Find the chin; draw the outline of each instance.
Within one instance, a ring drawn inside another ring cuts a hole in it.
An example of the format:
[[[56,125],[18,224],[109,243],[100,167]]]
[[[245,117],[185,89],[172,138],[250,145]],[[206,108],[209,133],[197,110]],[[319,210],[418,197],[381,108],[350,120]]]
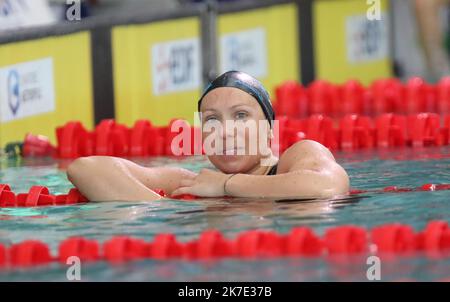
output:
[[[226,174],[230,174],[245,173],[254,167],[254,160],[250,160],[248,156],[231,155],[223,155],[219,156],[210,156],[209,159],[214,166],[221,171]]]

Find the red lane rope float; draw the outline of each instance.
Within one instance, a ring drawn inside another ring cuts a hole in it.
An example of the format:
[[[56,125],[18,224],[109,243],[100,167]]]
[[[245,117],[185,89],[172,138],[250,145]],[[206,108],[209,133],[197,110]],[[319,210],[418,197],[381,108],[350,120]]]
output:
[[[76,158],[81,156],[96,155],[105,155],[122,157],[129,156],[150,156],[173,155],[171,147],[172,139],[179,134],[180,129],[175,132],[170,131],[175,120],[171,121],[168,126],[162,127],[154,127],[149,120],[138,120],[131,129],[110,119],[100,121],[93,132],[87,131],[79,121],[72,121],[61,127],[57,127],[57,148],[58,152],[56,152],[58,158]],[[192,140],[190,148],[181,148],[183,155],[192,155],[194,150],[200,150],[199,154],[201,154],[201,148],[194,143],[201,144],[200,140],[194,141],[194,135],[190,135]],[[185,128],[189,130],[190,134],[198,133],[198,129],[185,124]],[[26,140],[24,144],[34,144],[37,140]]]
[[[48,246],[44,243],[34,240],[29,240],[16,244],[12,245],[8,251],[7,259],[9,259],[10,265],[14,267],[20,266],[21,267],[27,267],[39,265],[46,264],[52,261],[53,259],[50,253]]]
[[[295,119],[284,116],[278,117],[279,127],[275,134],[279,136],[274,141],[274,147],[282,152],[295,143],[304,139],[314,140],[333,150],[350,150],[395,147],[405,147],[442,146],[450,144],[450,114],[444,115],[439,115],[435,113],[418,113],[406,115],[402,115],[391,113],[384,113],[375,118],[358,114],[347,114],[338,119],[320,114],[314,114],[305,118]],[[185,123],[179,123],[180,127],[173,132],[171,130],[176,120],[172,120],[167,127],[155,127],[147,120],[139,120],[130,128],[109,119],[100,122],[93,131],[87,131],[79,121],[72,121],[56,129],[57,147],[52,146],[46,137],[27,134],[24,143],[23,156],[54,156],[58,158],[77,158],[82,156],[99,155],[106,155],[122,157],[131,156],[166,156],[203,154],[200,137],[201,128],[192,127]],[[174,154],[171,146],[173,139],[181,133],[181,129],[190,132],[182,138],[189,138],[188,143],[181,140],[177,147],[180,154]]]
[[[116,263],[145,259],[164,260],[176,259],[183,260],[240,259],[261,259],[291,257],[308,257],[345,256],[367,254],[375,254],[381,256],[401,256],[414,253],[424,253],[433,257],[437,256],[443,258],[450,256],[450,229],[447,221],[431,221],[422,231],[416,232],[410,226],[397,223],[377,226],[370,230],[358,226],[346,225],[326,229],[324,236],[320,237],[307,227],[293,228],[288,234],[280,234],[273,231],[250,230],[242,232],[233,239],[225,238],[222,233],[216,230],[205,230],[197,239],[186,242],[179,242],[174,234],[159,234],[155,236],[152,242],[126,236],[115,236],[101,244],[95,240],[88,239],[81,237],[72,237],[60,242],[57,255],[52,256],[48,247],[45,243],[34,240],[29,240],[14,244],[8,247],[0,244],[0,268],[9,268],[37,266],[54,262],[65,263],[69,257],[75,256],[85,262],[105,261]]]
[[[15,193],[11,191],[10,186],[5,184],[0,184],[0,208],[5,207],[30,207],[45,206],[68,205],[88,202],[89,200],[86,198],[75,188],[69,190],[68,194],[54,195],[50,194],[48,188],[43,186],[33,186],[30,188],[28,193],[20,193],[16,195]]]
[[[89,202],[89,200],[85,197],[75,188],[70,189],[67,194],[55,195],[50,194],[49,189],[43,186],[33,186],[30,188],[28,193],[20,193],[16,195],[10,188],[9,184],[0,184],[0,208],[13,207],[31,207],[46,206],[69,205]],[[382,189],[367,190],[353,189],[349,191],[350,195],[364,194],[369,193],[397,193],[419,191],[435,191],[450,190],[450,184],[433,184],[430,183],[414,188],[391,186],[386,187]],[[190,194],[184,194],[173,196],[169,196],[161,189],[156,189],[155,192],[163,197],[187,201],[199,199],[201,197]]]
[[[15,207],[29,207],[48,206],[69,205],[89,202],[90,201],[85,197],[75,188],[70,189],[67,194],[53,195],[49,193],[49,188],[42,186],[33,186],[30,188],[28,193],[20,193],[16,195],[11,189],[8,184],[0,184],[0,208]],[[194,200],[199,198],[198,196],[187,194],[183,194],[175,196],[169,196],[161,189],[156,189],[155,192],[163,197],[182,200]]]
[[[378,79],[367,88],[357,81],[350,80],[340,85],[321,80],[314,81],[307,88],[294,81],[288,81],[276,87],[274,107],[278,116],[294,122],[286,129],[280,129],[288,141],[280,140],[281,151],[303,138],[315,139],[332,149],[351,149],[396,146],[448,145],[450,135],[450,77],[444,77],[436,84],[431,84],[418,77],[414,77],[404,84],[397,79]],[[71,121],[55,130],[58,143],[57,148],[53,148],[46,137],[27,134],[22,152],[24,156],[56,156],[60,158],[73,158],[90,155],[141,156],[164,155],[172,155],[170,144],[174,134],[170,131],[173,121],[166,127],[154,127],[149,121],[139,120],[131,129],[112,120],[102,120],[94,131],[87,131],[79,121]],[[322,122],[317,122],[317,115],[327,116],[333,119],[339,127],[332,128],[331,135],[327,117]],[[300,129],[293,124],[300,125],[299,120],[304,120],[312,126]],[[201,146],[195,146],[191,150],[201,150]]]
[[[313,114],[324,114],[336,118],[340,118],[347,114],[362,114],[370,116],[375,116],[386,113],[407,114],[414,114],[427,111],[442,114],[450,114],[450,77],[445,77],[435,84],[431,84],[418,77],[414,77],[403,83],[397,79],[380,79],[373,82],[369,87],[365,87],[358,81],[350,80],[342,84],[335,84],[322,80],[315,81],[306,87],[295,81],[287,81],[275,87],[275,98],[274,105],[277,116],[285,115],[292,119],[303,118]]]
[[[450,184],[433,184],[429,183],[418,187],[414,188],[391,186],[386,187],[380,190],[378,189],[370,190],[366,190],[354,189],[349,191],[349,194],[354,195],[352,194],[374,193],[387,193],[391,192],[396,193],[408,192],[419,191],[435,191],[450,190]]]
[[[75,254],[82,261],[96,261],[100,259],[100,247],[97,241],[91,240],[86,239],[82,237],[71,237],[61,242],[59,246],[58,255],[59,262],[66,263],[67,259]]]

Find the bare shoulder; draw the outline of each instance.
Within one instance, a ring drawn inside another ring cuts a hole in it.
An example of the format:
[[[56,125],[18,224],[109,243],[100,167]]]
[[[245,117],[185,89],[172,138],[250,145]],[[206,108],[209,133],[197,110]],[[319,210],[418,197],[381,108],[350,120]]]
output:
[[[326,179],[332,186],[337,188],[336,192],[344,192],[348,191],[349,185],[349,178],[347,173],[343,167],[338,164],[329,149],[317,142],[310,140],[304,140],[299,142],[298,142],[286,150],[280,158],[278,165],[278,170],[280,174],[296,171],[302,171],[307,170],[316,172],[319,175],[323,176],[323,183],[327,183]]]
[[[317,170],[321,170],[323,168],[337,163],[336,162],[331,152],[324,146],[316,141],[308,140],[303,140],[294,144],[290,147],[281,155],[278,165],[280,173],[285,173],[294,170],[304,169]]]
[[[313,158],[317,159],[321,158],[325,160],[330,160],[335,161],[334,157],[328,148],[319,143],[315,141],[309,140],[303,140],[296,143],[291,146],[284,152],[280,158],[280,161],[292,161],[305,160]]]

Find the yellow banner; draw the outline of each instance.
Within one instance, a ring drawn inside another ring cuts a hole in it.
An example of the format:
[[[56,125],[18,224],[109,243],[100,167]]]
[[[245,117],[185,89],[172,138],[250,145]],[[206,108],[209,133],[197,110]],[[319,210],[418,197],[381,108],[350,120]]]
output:
[[[117,26],[112,31],[115,108],[116,121],[131,126],[138,119],[150,119],[154,125],[167,125],[172,118],[182,118],[192,122],[202,87],[201,78],[200,27],[200,20],[196,17],[170,20],[141,25]]]
[[[298,36],[297,6],[293,4],[284,4],[270,7],[220,15],[218,20],[219,42],[219,70],[223,72],[232,69],[236,69],[246,72],[259,79],[269,92],[273,96],[275,86],[286,80],[299,80],[299,62],[300,54]]]
[[[56,144],[55,128],[70,120],[79,120],[87,127],[93,127],[93,105],[91,52],[90,35],[87,31],[73,34],[0,45],[0,145],[3,147],[10,142],[23,140],[27,132],[48,136],[53,144]]]
[[[364,84],[369,85],[374,79],[392,77],[392,64],[389,52],[389,13],[387,0],[375,1],[371,4],[367,4],[366,1],[356,0],[341,0],[337,1],[321,0],[315,0],[313,7],[316,78],[328,80],[337,83],[341,83],[351,79],[358,79]]]

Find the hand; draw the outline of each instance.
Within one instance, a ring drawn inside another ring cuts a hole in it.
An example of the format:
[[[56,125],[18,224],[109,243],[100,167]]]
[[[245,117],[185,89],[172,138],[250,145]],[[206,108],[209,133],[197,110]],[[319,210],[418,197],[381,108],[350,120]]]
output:
[[[184,194],[190,194],[198,196],[207,197],[220,197],[225,196],[224,187],[225,183],[231,175],[206,169],[203,169],[197,176],[192,179],[183,179],[180,183],[180,187],[172,192],[172,196]]]

